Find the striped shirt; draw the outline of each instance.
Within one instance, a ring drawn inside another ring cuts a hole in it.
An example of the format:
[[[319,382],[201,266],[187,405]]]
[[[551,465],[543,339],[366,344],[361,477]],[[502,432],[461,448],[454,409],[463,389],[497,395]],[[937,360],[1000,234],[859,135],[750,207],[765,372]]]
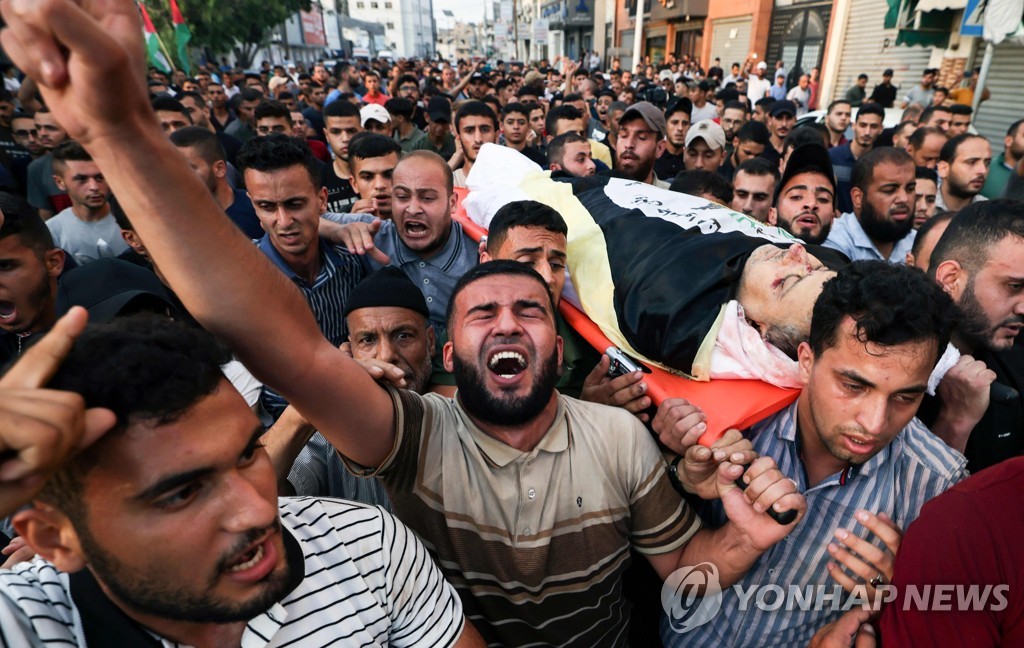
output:
[[[352,254],[343,247],[334,245],[325,239],[319,238],[321,269],[312,283],[295,273],[272,244],[268,234],[257,242],[258,248],[299,288],[309,305],[322,333],[336,347],[347,340],[347,327],[344,315],[344,306],[349,293],[367,275],[358,256]],[[287,401],[269,387],[265,387],[261,401],[265,410],[276,419],[287,405]]]
[[[396,443],[380,468],[363,472],[381,476],[391,495],[395,512],[424,541],[447,578],[460,593],[468,617],[492,646],[621,646],[627,642],[628,609],[622,595],[622,575],[629,562],[630,548],[649,555],[670,553],[685,544],[701,526],[698,518],[671,486],[660,453],[650,433],[626,410],[579,401],[559,395],[555,422],[533,450],[524,453],[489,436],[475,426],[455,399],[390,390],[396,410]]]
[[[377,508],[344,501],[309,498],[282,498],[278,501],[288,560],[294,569],[304,570],[302,579],[281,601],[248,622],[241,640],[241,648],[356,646],[450,646],[458,639],[464,624],[461,602],[414,535],[390,515]],[[86,646],[87,637],[100,646],[141,646],[149,644],[166,648],[183,648],[181,644],[159,637],[128,619],[92,582],[91,590],[76,586],[91,577],[87,571],[69,576],[56,570],[49,562],[40,559],[18,565],[14,571],[0,571],[0,645],[15,648],[43,645],[62,646]],[[83,590],[89,593],[87,604],[81,597]],[[125,644],[126,635],[137,640]]]
[[[428,258],[421,258],[403,243],[392,220],[384,220],[374,239],[375,247],[389,256],[391,266],[400,267],[425,296],[429,313],[429,320],[436,333],[438,356],[442,345],[447,339],[447,308],[450,297],[458,280],[470,269],[479,263],[479,248],[463,230],[458,222],[452,220],[450,234],[444,246]],[[370,223],[378,219],[368,215],[348,215],[327,213],[323,216],[335,222],[348,223],[356,221]],[[383,267],[367,255],[361,257],[368,272],[373,272]]]
[[[790,535],[762,555],[738,584],[744,593],[757,586],[777,586],[788,592],[793,588],[831,595],[837,587],[839,594],[820,610],[786,609],[786,604],[773,611],[759,609],[753,596],[742,611],[735,587],[724,590],[721,610],[711,621],[683,634],[676,634],[662,618],[662,636],[665,646],[805,646],[819,628],[838,619],[847,596],[829,575],[825,565],[832,559],[827,549],[837,528],[846,528],[863,537],[864,528],[856,523],[854,515],[858,509],[887,514],[903,530],[919,515],[922,505],[967,476],[965,458],[933,435],[918,419],[913,419],[886,447],[859,467],[851,466],[809,489],[797,442],[797,402],[751,429],[751,438],[755,452],[774,458],[782,472],[796,481],[807,502],[807,512]],[[726,520],[720,502],[714,503],[710,522],[720,526]],[[872,534],[866,536],[881,549],[885,545]],[[769,604],[775,600],[774,593],[764,598]]]

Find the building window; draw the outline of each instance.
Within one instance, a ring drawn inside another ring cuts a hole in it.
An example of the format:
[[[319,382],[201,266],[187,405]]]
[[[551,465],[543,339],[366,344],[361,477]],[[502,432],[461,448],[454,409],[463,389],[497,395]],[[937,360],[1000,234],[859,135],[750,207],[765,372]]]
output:
[[[358,9],[364,9],[365,7],[365,2],[360,1],[356,3],[357,10]]]
[[[385,9],[392,9],[393,5],[392,2],[385,2]]]
[[[392,30],[395,28],[393,22],[387,22],[385,26],[386,26],[386,29]]]
[[[371,8],[374,9],[378,9],[379,5],[379,3],[377,2],[371,2]]]

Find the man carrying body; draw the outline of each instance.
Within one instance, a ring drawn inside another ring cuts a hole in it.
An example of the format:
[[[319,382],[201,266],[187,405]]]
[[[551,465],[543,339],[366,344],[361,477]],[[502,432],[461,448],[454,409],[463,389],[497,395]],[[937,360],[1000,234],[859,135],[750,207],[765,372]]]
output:
[[[669,183],[659,179],[654,170],[655,161],[665,150],[666,121],[663,112],[649,102],[639,102],[629,107],[620,118],[616,141],[616,170],[635,180],[667,189]]]
[[[225,153],[216,134],[202,127],[187,127],[172,134],[170,138],[173,143],[185,157],[189,165],[202,180],[218,204],[241,231],[251,239],[261,238],[264,234],[250,199],[244,190],[232,188],[227,179],[228,170]]]
[[[890,147],[882,147],[867,153],[859,159],[853,169],[851,194],[854,212],[841,214],[824,245],[839,250],[852,260],[871,259],[903,264],[913,242],[915,233],[913,227],[916,196],[916,168],[910,156],[904,151]]]
[[[854,126],[854,139],[848,143],[831,148],[829,152],[837,182],[837,195],[838,207],[841,213],[847,213],[853,210],[851,194],[853,168],[857,161],[874,147],[874,143],[881,131],[884,117],[884,110],[876,104],[865,104],[859,108]]]
[[[794,149],[774,193],[774,205],[768,217],[767,223],[780,227],[807,244],[820,245],[827,239],[832,227],[835,214],[835,183],[827,150],[819,144],[805,144]]]
[[[81,115],[71,131],[94,146],[127,210],[139,216],[136,226],[191,312],[229,341],[246,364],[270,379],[348,459],[387,480],[399,514],[424,533],[435,520],[451,530],[461,524],[468,545],[445,534],[429,534],[439,563],[454,566],[449,572],[487,627],[496,642],[595,643],[598,637],[615,638],[625,631],[618,576],[631,543],[648,554],[661,575],[698,560],[714,560],[728,585],[789,530],[752,507],[802,510],[802,499],[767,461],[755,462],[746,472],[750,485],[743,493],[732,483],[744,470],[726,461],[713,478],[733,520],[712,535],[699,531],[697,519],[672,490],[651,436],[629,413],[559,397],[550,386],[562,346],[554,331],[551,296],[541,277],[519,263],[499,262],[467,274],[451,297],[454,339],[445,346],[444,361],[468,391],[482,392],[483,400],[467,395],[457,401],[380,389],[360,367],[318,334],[296,291],[217,215],[216,207],[193,174],[169,152],[170,144],[131,124],[149,119],[146,104],[127,93],[144,91],[133,77],[121,76],[116,115],[81,95],[98,96],[96,81],[125,64],[134,66],[144,56],[134,6],[127,0],[105,11],[121,29],[102,30],[88,14],[74,19],[89,37],[60,45],[82,58],[73,79],[60,93],[44,88],[47,100],[62,115]],[[8,20],[9,29],[33,32],[31,43],[60,51],[49,31],[38,32],[43,12],[31,7],[26,19]],[[537,592],[538,599],[514,600],[501,586],[504,576],[478,587],[470,574],[508,574],[507,584],[517,590],[524,584]],[[584,554],[577,524],[583,521],[610,541]],[[175,219],[160,219],[156,205],[173,200],[189,203]],[[227,285],[258,284],[259,294],[240,291],[226,304]],[[440,183],[426,182],[411,188],[419,201]],[[403,199],[402,160],[395,174],[395,201]],[[524,551],[546,553],[533,570],[521,556]],[[19,49],[13,53],[19,65],[28,65],[36,56]],[[144,159],[159,171],[151,176],[133,172]],[[481,550],[484,532],[490,541],[501,536],[491,555]],[[590,577],[567,590],[565,575],[577,580],[581,569]],[[287,349],[266,343],[273,336],[290,340]],[[573,612],[575,623],[550,623]],[[487,477],[493,464],[507,477]],[[439,157],[430,169],[447,168]],[[524,477],[534,490],[519,488]],[[527,514],[507,524],[519,510]],[[248,559],[247,551],[229,561]],[[553,544],[551,533],[566,540]]]
[[[966,476],[964,456],[948,448],[914,418],[935,365],[945,349],[956,315],[951,300],[920,271],[876,262],[853,263],[826,284],[814,307],[810,340],[800,345],[798,361],[803,388],[797,402],[749,430],[755,452],[774,459],[806,495],[810,512],[787,540],[763,555],[742,581],[744,591],[758,592],[758,584],[780,587],[779,606],[743,606],[734,588],[723,588],[720,611],[711,622],[678,634],[669,621],[661,625],[665,646],[804,646],[818,628],[838,618],[847,608],[842,590],[854,595],[856,586],[870,602],[878,587],[891,582],[901,531],[916,518],[925,503]],[[662,440],[689,461],[710,453],[689,429],[702,414],[684,401],[665,401],[653,423]],[[798,588],[818,604],[802,606],[784,593]],[[726,520],[717,501],[708,513],[712,524]],[[872,541],[859,537],[874,534]]]
[[[128,250],[127,244],[122,240],[119,228],[110,212],[109,203],[109,189],[103,174],[83,147],[73,140],[66,140],[52,150],[54,179],[60,189],[67,192],[72,204],[46,222],[53,236],[55,244],[73,257],[79,265],[105,257],[115,257]]]
[[[980,135],[964,134],[948,140],[942,147],[937,166],[938,175],[942,182],[936,200],[936,208],[940,210],[958,211],[970,203],[987,200],[981,193],[986,182],[992,160],[991,147],[987,140]]]
[[[547,148],[547,158],[549,162],[549,168],[553,171],[561,171],[577,177],[584,177],[594,175],[596,171],[596,166],[592,158],[590,145],[587,138],[575,132],[568,132],[556,137],[549,142]]]
[[[1024,453],[1024,400],[1020,395],[1024,386],[1024,349],[1014,344],[1024,325],[1024,293],[1019,283],[1024,265],[1024,209],[1014,201],[1000,200],[994,203],[986,201],[965,207],[952,220],[932,252],[929,272],[957,304],[962,314],[953,333],[952,342],[963,355],[938,386],[936,398],[925,400],[920,416],[933,432],[953,448],[963,452],[973,473]],[[993,381],[1018,391],[1016,396],[995,400],[990,395]]]

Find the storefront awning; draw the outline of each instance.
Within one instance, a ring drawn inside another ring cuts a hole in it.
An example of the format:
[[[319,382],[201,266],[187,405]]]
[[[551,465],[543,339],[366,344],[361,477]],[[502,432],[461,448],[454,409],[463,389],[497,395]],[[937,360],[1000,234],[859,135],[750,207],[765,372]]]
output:
[[[888,0],[889,9],[886,15],[884,24],[885,28],[899,28],[896,40],[897,45],[911,46],[946,47],[949,41],[950,34],[954,29],[954,18],[958,10],[951,8],[938,8],[939,4],[956,4],[962,0]]]
[[[925,12],[947,10],[962,10],[966,8],[967,4],[967,0],[920,0],[917,5],[916,9],[921,12]]]

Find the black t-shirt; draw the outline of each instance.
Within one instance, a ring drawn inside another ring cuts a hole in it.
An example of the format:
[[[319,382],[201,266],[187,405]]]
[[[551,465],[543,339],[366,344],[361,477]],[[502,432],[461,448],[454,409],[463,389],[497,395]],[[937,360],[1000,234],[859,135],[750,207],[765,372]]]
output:
[[[671,182],[679,172],[685,170],[684,157],[684,153],[673,154],[666,149],[663,153],[655,162],[654,167],[654,171],[659,180]]]
[[[351,184],[348,178],[343,179],[337,176],[333,164],[325,165],[324,174],[324,187],[326,187],[328,192],[327,201],[327,211],[337,213],[346,213],[350,211],[353,203],[358,200],[358,196]]]
[[[970,435],[964,454],[968,460],[968,470],[973,473],[1011,458],[1024,454],[1024,347],[1016,345],[1009,350],[995,353],[985,352],[975,354],[976,358],[984,362],[997,376],[996,382],[1014,389],[1018,392],[1018,397],[1010,402],[991,402],[987,410]],[[934,424],[942,405],[942,399],[937,395],[933,397],[925,395],[918,412],[918,418],[930,427]]]
[[[892,108],[895,100],[897,91],[895,86],[891,85],[879,84],[875,86],[869,99],[870,102],[878,103],[884,108]]]

